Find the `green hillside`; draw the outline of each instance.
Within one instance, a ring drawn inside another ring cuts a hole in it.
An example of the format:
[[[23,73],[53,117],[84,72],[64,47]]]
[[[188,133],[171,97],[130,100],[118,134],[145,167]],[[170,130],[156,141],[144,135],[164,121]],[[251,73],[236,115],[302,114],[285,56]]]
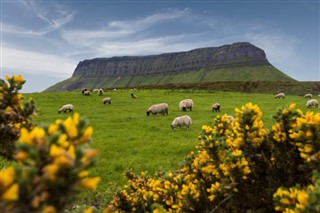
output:
[[[72,77],[64,81],[57,83],[44,91],[62,91],[77,90],[80,88],[90,88],[88,89],[101,88],[107,89],[114,88],[124,88],[150,85],[155,86],[155,85],[178,84],[188,84],[208,82],[233,81],[272,81],[270,82],[281,81],[294,82],[296,81],[271,65],[261,65],[257,66],[231,67],[216,69],[205,68],[198,70],[179,73],[170,73],[148,74],[137,75],[115,76],[79,77],[81,76]]]

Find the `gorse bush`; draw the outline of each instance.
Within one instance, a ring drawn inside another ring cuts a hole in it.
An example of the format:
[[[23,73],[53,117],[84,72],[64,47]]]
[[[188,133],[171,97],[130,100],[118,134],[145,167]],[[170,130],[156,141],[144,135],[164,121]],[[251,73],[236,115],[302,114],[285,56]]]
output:
[[[43,127],[33,126],[30,128],[21,127],[17,126],[19,138],[15,144],[14,157],[15,163],[0,171],[0,212],[60,212],[75,201],[76,197],[82,189],[91,190],[95,189],[100,179],[99,177],[89,177],[89,170],[95,163],[95,159],[97,155],[97,150],[90,149],[89,145],[93,131],[92,127],[89,126],[86,120],[80,118],[78,113],[74,113],[73,115],[64,120],[56,120],[55,123]],[[9,93],[2,93],[1,97],[5,100],[13,95]],[[12,102],[6,102],[10,106],[4,107],[5,111],[12,108]],[[13,91],[19,97],[18,91]],[[10,144],[11,141],[4,141]],[[12,117],[8,120],[16,118]]]
[[[24,97],[19,92],[25,82],[25,81],[21,75],[10,77],[6,76],[6,81],[0,78],[0,143],[0,155],[7,159],[12,160],[14,151],[15,149],[14,142],[18,139],[19,135],[20,128],[24,127],[30,130],[33,125],[32,120],[32,116],[36,116],[34,101],[31,99],[24,103]]]
[[[314,172],[319,172],[320,164],[320,114],[311,112],[303,114],[301,110],[295,108],[295,104],[290,105],[288,109],[280,109],[274,117],[276,122],[270,131],[265,128],[261,119],[262,113],[258,106],[248,103],[240,109],[235,109],[236,117],[234,123],[230,123],[226,115],[222,116],[218,115],[212,127],[206,125],[202,127],[202,134],[198,136],[200,141],[197,145],[197,154],[191,153],[176,171],[160,174],[153,178],[145,173],[138,175],[128,172],[125,177],[129,181],[124,188],[116,193],[110,205],[104,210],[108,212],[241,212],[273,212],[277,211],[288,212],[319,212],[319,205],[316,200],[319,196],[319,175],[312,176]]]

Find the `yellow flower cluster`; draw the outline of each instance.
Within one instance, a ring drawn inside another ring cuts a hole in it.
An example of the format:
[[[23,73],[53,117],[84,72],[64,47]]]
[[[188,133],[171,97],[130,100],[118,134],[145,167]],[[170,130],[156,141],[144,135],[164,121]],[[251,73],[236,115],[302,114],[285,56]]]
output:
[[[13,167],[9,167],[0,171],[0,199],[5,201],[9,203],[17,200],[18,199],[19,189],[18,184],[14,182],[15,172],[14,168]]]
[[[289,188],[289,190],[287,190],[283,188],[279,188],[274,194],[273,196],[276,201],[275,211],[290,212],[292,212],[299,213],[303,211],[308,204],[309,196],[308,192],[305,190],[300,190],[296,188]]]
[[[30,130],[23,128],[21,129],[14,158],[17,163],[16,167],[10,167],[1,171],[0,184],[1,188],[0,193],[0,208],[3,202],[6,209],[13,211],[20,211],[26,205],[31,211],[60,212],[75,196],[80,187],[87,190],[94,190],[101,179],[98,177],[89,177],[89,169],[94,163],[95,158],[98,154],[96,150],[85,148],[82,144],[88,144],[93,132],[92,127],[88,127],[85,120],[79,118],[79,114],[75,113],[64,121],[59,120],[45,128],[35,127]]]
[[[297,119],[291,134],[290,133],[290,138],[294,140],[295,144],[300,152],[300,156],[304,159],[309,162],[312,161],[320,161],[320,113],[315,113],[311,111],[308,111],[304,116],[297,118]]]
[[[236,117],[233,123],[224,115],[217,115],[214,126],[202,125],[202,134],[198,135],[199,142],[196,146],[197,154],[191,152],[180,167],[175,171],[160,175],[155,178],[151,178],[144,173],[138,176],[128,172],[126,176],[128,183],[125,188],[115,195],[110,205],[107,209],[116,212],[208,212],[221,207],[236,213],[241,207],[253,212],[260,211],[262,205],[264,211],[272,212],[274,210],[288,212],[295,212],[291,209],[283,208],[285,204],[295,205],[297,209],[303,209],[308,203],[308,193],[302,190],[294,189],[287,191],[279,187],[290,184],[294,181],[298,183],[308,183],[313,168],[319,169],[319,138],[320,126],[319,113],[308,112],[305,116],[300,109],[295,109],[295,104],[290,105],[288,109],[280,109],[275,117],[277,122],[270,132],[264,128],[261,111],[257,105],[249,103],[236,110]],[[279,200],[279,205],[272,206],[273,202],[271,192],[276,192],[274,197]],[[297,176],[299,169],[304,171],[304,176]],[[311,166],[310,162],[315,162]]]
[[[19,136],[19,132],[22,127],[29,129],[33,128],[32,127],[32,117],[37,115],[36,114],[34,103],[31,98],[28,102],[24,102],[24,97],[19,92],[25,82],[21,75],[17,76],[13,75],[12,77],[6,76],[6,81],[0,78],[0,124],[1,122],[0,131],[0,136],[1,140],[0,149],[0,154],[7,159],[12,160],[14,151],[14,143]]]
[[[186,161],[186,163],[175,171],[159,177],[155,179],[149,177],[133,175],[127,175],[128,185],[120,192],[115,196],[108,209],[113,208],[117,212],[126,211],[131,212],[146,211],[152,211],[151,207],[154,202],[158,203],[168,212],[206,211],[217,206],[222,199],[233,194],[238,192],[237,186],[241,182],[245,181],[251,173],[250,165],[245,156],[242,149],[244,146],[238,141],[247,141],[248,146],[256,147],[260,145],[267,133],[263,128],[263,123],[261,120],[262,113],[258,107],[249,103],[240,110],[237,109],[238,116],[232,125],[227,115],[218,115],[215,120],[215,125],[211,127],[207,125],[202,126],[202,134],[197,137],[201,140],[197,145],[198,155],[190,154]],[[253,116],[249,121],[245,116]],[[159,208],[154,211],[160,211]]]

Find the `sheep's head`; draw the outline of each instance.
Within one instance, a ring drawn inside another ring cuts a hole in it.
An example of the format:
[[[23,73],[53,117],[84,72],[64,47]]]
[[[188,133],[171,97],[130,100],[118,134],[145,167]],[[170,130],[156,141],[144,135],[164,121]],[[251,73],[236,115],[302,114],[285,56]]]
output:
[[[147,116],[151,115],[150,114],[150,111],[146,111]]]

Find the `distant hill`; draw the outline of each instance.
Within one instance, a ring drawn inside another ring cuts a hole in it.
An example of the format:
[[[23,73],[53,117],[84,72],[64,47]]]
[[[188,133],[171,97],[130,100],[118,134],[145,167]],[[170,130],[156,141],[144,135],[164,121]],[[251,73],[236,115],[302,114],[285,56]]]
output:
[[[107,58],[96,58],[79,62],[71,78],[58,83],[45,90],[50,91],[78,90],[85,87],[90,89],[97,88],[114,88],[133,87],[150,85],[152,86],[170,84],[189,84],[209,82],[234,81],[280,81],[291,82],[295,80],[282,72],[270,64],[263,50],[247,42],[236,43],[217,47],[200,48],[184,52],[166,53],[157,55],[143,56],[127,56]]]

